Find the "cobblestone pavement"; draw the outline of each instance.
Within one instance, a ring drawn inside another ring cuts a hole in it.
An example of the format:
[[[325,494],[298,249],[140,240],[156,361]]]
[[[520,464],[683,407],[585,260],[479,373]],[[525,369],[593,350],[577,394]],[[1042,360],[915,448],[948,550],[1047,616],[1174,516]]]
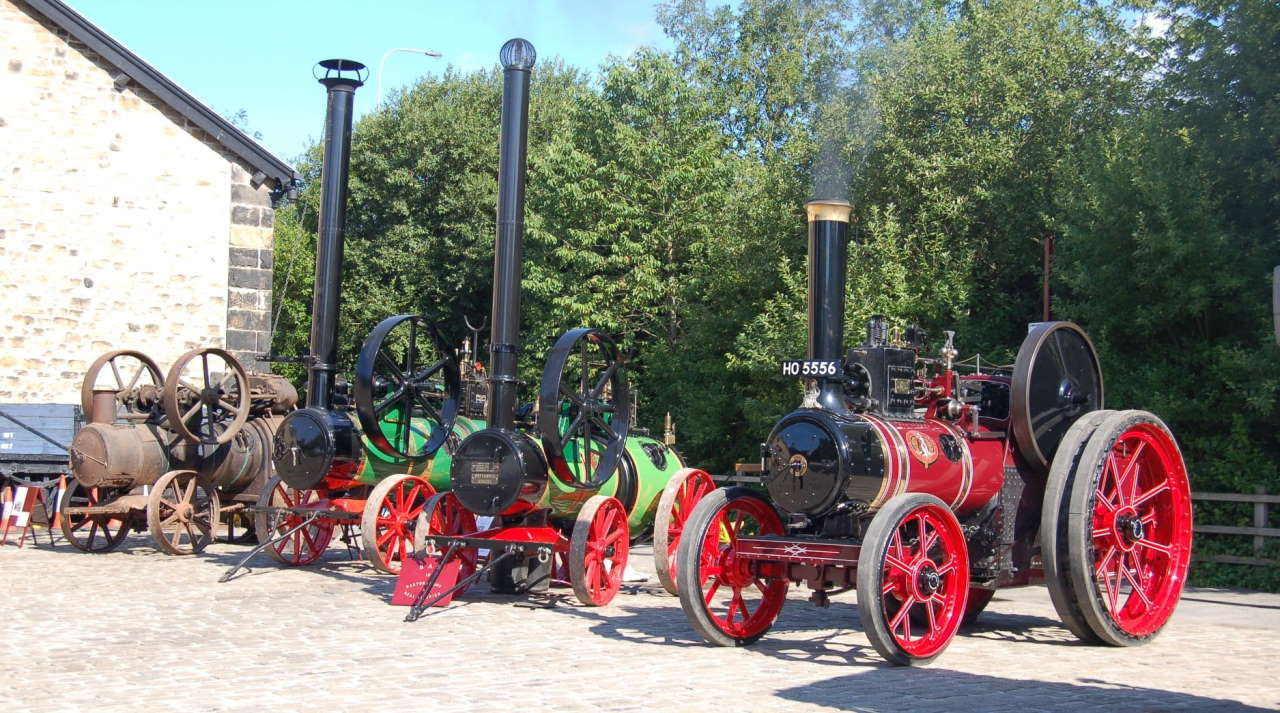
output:
[[[859,628],[853,592],[835,598],[830,609],[816,609],[797,589],[774,628],[753,648],[712,648],[697,641],[677,603],[654,583],[631,588],[602,610],[578,607],[569,596],[552,608],[517,606],[514,599],[475,592],[411,625],[402,622],[405,609],[387,605],[394,582],[333,548],[322,566],[281,570],[260,556],[249,572],[224,585],[215,581],[247,549],[218,543],[202,557],[171,557],[156,552],[143,536],[133,535],[118,553],[90,556],[66,546],[0,547],[0,603],[6,615],[1,642],[9,669],[0,681],[0,702],[12,711],[234,711],[238,712],[427,710],[434,711],[788,711],[992,711],[1250,711],[1279,709],[1280,595],[1190,590],[1169,626],[1153,643],[1133,650],[1080,646],[1058,622],[1043,587],[1001,591],[974,629],[962,633],[930,668],[902,669],[884,665]],[[636,549],[634,564],[652,570],[649,548]]]

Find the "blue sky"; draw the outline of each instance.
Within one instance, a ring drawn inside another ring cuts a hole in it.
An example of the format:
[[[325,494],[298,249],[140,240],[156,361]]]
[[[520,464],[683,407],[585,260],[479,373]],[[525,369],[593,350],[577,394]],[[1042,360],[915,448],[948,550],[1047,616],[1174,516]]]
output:
[[[656,22],[654,4],[649,0],[490,0],[486,2],[427,0],[367,0],[363,2],[320,0],[220,0],[216,3],[185,0],[67,0],[69,5],[206,104],[226,116],[244,109],[250,129],[262,133],[261,143],[288,162],[321,135],[325,101],[324,89],[311,78],[314,62],[333,57],[358,60],[371,67],[369,82],[355,94],[358,116],[376,106],[377,66],[385,51],[401,46],[442,51],[441,60],[403,52],[388,57],[382,79],[385,93],[411,83],[426,74],[440,74],[449,64],[467,71],[496,64],[498,50],[504,41],[518,35],[533,42],[541,58],[559,55],[569,64],[594,71],[610,54],[625,56],[640,46],[672,47]]]

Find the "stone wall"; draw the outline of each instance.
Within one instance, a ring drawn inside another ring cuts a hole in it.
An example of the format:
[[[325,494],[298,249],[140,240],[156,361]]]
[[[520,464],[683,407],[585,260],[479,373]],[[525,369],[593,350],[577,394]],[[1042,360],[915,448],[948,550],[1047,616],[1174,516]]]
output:
[[[270,192],[266,187],[252,188],[250,174],[236,164],[231,165],[231,221],[229,247],[228,297],[226,347],[237,356],[248,370],[269,371],[269,364],[256,362],[256,358],[267,353],[270,347],[272,290],[274,212],[271,206]]]
[[[133,348],[149,354],[164,369],[187,349],[226,345],[245,356],[258,353],[269,329],[270,277],[273,219],[266,187],[253,189],[247,169],[178,113],[136,86],[112,83],[119,72],[19,2],[0,0],[0,141],[0,403],[76,403],[85,369],[96,356],[110,349]],[[246,368],[265,366],[246,360]]]

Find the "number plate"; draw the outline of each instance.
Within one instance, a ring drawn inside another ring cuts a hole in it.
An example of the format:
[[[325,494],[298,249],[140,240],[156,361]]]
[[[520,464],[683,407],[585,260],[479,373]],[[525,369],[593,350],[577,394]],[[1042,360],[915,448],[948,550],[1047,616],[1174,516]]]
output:
[[[841,362],[837,360],[781,360],[781,374],[787,377],[810,378],[818,378],[835,377],[841,374]]]

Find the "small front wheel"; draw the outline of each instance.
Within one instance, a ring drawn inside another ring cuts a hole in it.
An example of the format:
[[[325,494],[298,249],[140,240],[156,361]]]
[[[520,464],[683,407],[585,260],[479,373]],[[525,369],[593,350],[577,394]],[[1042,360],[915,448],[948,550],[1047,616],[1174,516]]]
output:
[[[773,625],[785,603],[789,582],[784,578],[770,576],[760,570],[758,564],[737,557],[738,536],[783,534],[783,524],[771,505],[746,487],[719,488],[702,497],[689,515],[681,534],[677,560],[677,586],[682,607],[694,628],[707,642],[722,646],[742,646],[754,643]]]
[[[159,550],[168,554],[185,555],[200,553],[214,540],[220,505],[218,493],[196,471],[179,470],[166,473],[153,486],[149,495],[146,513],[148,527],[154,543]]]
[[[949,645],[964,618],[969,582],[969,563],[963,531],[953,512],[937,497],[919,492],[894,497],[873,517],[859,555],[857,577],[858,607],[864,630],[874,647],[885,659],[894,664],[915,666],[929,663]]]
[[[300,490],[288,487],[278,476],[272,476],[267,482],[259,496],[258,505],[262,509],[268,507],[290,509],[288,513],[259,511],[255,513],[254,530],[260,542],[265,542],[304,523],[304,516],[299,510],[321,509],[327,507],[325,495],[321,491],[312,489]],[[320,517],[294,531],[282,540],[267,547],[265,551],[274,561],[291,566],[303,566],[317,561],[322,557],[332,538],[334,527],[334,520]]]
[[[364,557],[378,570],[390,574],[399,574],[404,558],[411,554],[414,540],[414,528],[426,502],[436,492],[424,478],[407,474],[388,476],[374,488],[363,510],[361,524],[361,540]]]
[[[629,530],[626,511],[616,498],[595,494],[584,506],[578,514],[571,537],[569,560],[570,580],[577,598],[587,606],[603,606],[609,603],[619,591],[629,552]]]

